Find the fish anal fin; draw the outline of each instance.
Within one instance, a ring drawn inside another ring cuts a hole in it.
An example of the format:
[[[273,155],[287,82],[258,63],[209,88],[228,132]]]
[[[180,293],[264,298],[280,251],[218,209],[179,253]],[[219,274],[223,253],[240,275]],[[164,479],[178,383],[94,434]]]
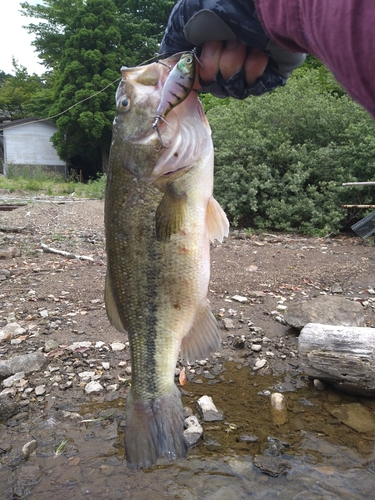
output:
[[[181,357],[190,363],[207,358],[210,354],[219,351],[221,339],[221,334],[216,320],[211,311],[208,301],[198,311],[192,327],[187,335],[183,339],[181,345]]]
[[[107,271],[105,282],[105,303],[107,315],[110,322],[119,332],[126,332],[119,315],[114,299],[110,278]]]
[[[178,233],[182,226],[185,219],[186,205],[187,198],[185,193],[176,193],[171,185],[166,191],[156,211],[155,219],[156,227],[156,236],[158,240],[163,241],[169,240],[172,234]]]
[[[213,243],[215,239],[222,243],[224,236],[228,236],[229,230],[229,223],[226,215],[217,200],[211,197],[208,203],[207,209],[206,222],[209,239]]]

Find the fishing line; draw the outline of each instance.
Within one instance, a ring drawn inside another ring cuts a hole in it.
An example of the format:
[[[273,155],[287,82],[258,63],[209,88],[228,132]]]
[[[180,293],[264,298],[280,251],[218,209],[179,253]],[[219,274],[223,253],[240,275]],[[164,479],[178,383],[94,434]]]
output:
[[[60,116],[66,113],[70,110],[82,103],[86,101],[91,99],[97,95],[103,92],[112,85],[123,78],[120,76],[100,90],[96,92],[92,95],[85,98],[77,102],[69,107],[63,111],[51,116],[44,118],[34,120],[28,123],[37,123],[51,120]],[[156,53],[154,56],[144,61],[135,67],[140,67],[155,59],[160,58],[166,55],[168,53]],[[9,126],[5,124],[8,130],[14,128],[20,127],[25,125],[25,123],[19,123],[21,124],[9,125]],[[196,56],[193,48],[192,54],[193,53],[200,64],[201,64],[199,60]],[[180,54],[181,53],[173,54],[173,57]]]

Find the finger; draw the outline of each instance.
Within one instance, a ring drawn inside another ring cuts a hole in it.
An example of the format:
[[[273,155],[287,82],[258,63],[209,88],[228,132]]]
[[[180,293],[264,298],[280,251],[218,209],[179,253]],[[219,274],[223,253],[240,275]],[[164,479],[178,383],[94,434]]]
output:
[[[208,83],[213,81],[218,71],[219,67],[219,62],[220,58],[223,48],[223,42],[217,41],[211,41],[203,44],[201,54],[199,58],[201,64],[197,63],[197,77],[193,88],[197,89],[201,87],[198,76],[200,76],[200,78],[204,83]]]
[[[224,80],[227,80],[241,69],[245,62],[247,51],[247,47],[242,43],[236,40],[234,41],[228,41],[225,46],[220,58],[219,63],[219,69]]]
[[[249,86],[253,85],[256,79],[262,76],[267,66],[268,62],[268,56],[260,49],[256,48],[252,48],[249,52],[245,60],[244,64],[244,68],[246,81]]]

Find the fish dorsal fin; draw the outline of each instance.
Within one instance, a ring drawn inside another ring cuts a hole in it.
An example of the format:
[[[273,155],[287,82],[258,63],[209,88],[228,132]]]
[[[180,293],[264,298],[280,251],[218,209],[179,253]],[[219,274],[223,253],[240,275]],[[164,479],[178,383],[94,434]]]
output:
[[[219,351],[221,339],[221,334],[216,320],[211,311],[208,301],[199,308],[192,327],[187,335],[183,338],[181,346],[181,357],[185,359],[189,364],[199,360],[207,358],[210,354]]]
[[[105,282],[105,303],[107,315],[110,322],[119,332],[126,332],[119,315],[114,299],[109,275],[107,272]]]
[[[224,236],[228,236],[229,230],[229,222],[225,213],[221,207],[217,200],[211,197],[208,203],[207,209],[206,222],[209,239],[213,243],[215,239],[222,243]]]
[[[172,186],[169,186],[162,199],[156,211],[155,219],[156,225],[156,235],[158,240],[165,241],[169,240],[172,234],[178,233],[185,219],[186,205],[186,199],[187,201],[186,193],[176,193]]]

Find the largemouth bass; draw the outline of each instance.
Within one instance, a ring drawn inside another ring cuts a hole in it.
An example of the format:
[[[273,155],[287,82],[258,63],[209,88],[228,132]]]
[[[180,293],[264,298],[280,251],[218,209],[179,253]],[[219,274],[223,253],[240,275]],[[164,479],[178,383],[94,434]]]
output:
[[[210,266],[209,242],[227,235],[229,225],[223,210],[212,196],[213,182],[213,148],[209,126],[197,97],[194,91],[168,114],[168,124],[161,122],[158,127],[165,147],[161,149],[157,131],[151,126],[169,70],[161,64],[155,63],[142,67],[122,69],[122,79],[116,94],[117,111],[114,123],[106,192],[105,211],[106,245],[108,259],[105,295],[107,313],[111,322],[119,331],[127,332],[130,344],[132,371],[131,389],[126,404],[125,448],[128,467],[134,469],[152,466],[161,455],[173,460],[187,455],[187,446],[183,436],[183,411],[180,393],[174,382],[176,364],[179,353],[189,362],[206,357],[219,349],[220,332],[207,300]]]

